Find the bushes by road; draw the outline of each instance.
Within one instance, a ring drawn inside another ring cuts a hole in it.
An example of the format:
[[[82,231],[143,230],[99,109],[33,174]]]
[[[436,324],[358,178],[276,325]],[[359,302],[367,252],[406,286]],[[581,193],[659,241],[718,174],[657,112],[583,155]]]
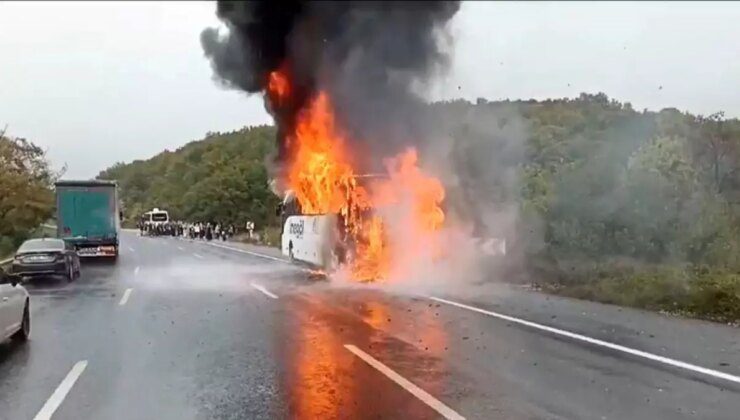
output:
[[[54,210],[53,183],[58,175],[50,167],[42,149],[26,139],[6,136],[4,132],[0,134],[0,259],[14,251],[19,244],[32,235],[39,225],[50,218]]]
[[[638,111],[601,93],[572,99],[489,102],[481,99],[475,104],[458,101],[436,104],[437,120],[445,120],[452,137],[456,178],[448,186],[451,212],[468,220],[484,236],[504,236],[508,239],[508,258],[524,268],[523,278],[557,292],[583,298],[731,321],[740,317],[740,121],[717,113],[705,117],[673,109]]]
[[[575,298],[591,300],[612,304],[634,307],[735,324],[740,323],[740,274],[728,270],[703,267],[668,265],[636,267],[628,263],[611,263],[587,264],[583,263],[579,268],[573,268],[573,272],[559,281],[546,282],[541,284],[545,291]]]

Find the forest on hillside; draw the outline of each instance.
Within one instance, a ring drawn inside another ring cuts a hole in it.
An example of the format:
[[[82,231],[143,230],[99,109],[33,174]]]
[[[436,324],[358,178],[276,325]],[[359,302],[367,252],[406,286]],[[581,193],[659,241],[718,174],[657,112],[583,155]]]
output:
[[[173,152],[165,151],[148,160],[138,160],[127,164],[119,163],[99,173],[98,179],[118,180],[125,221],[130,225],[135,224],[138,217],[155,207],[167,209],[173,219],[192,221],[215,221],[242,225],[249,219],[262,228],[276,223],[275,212],[279,199],[270,191],[266,167],[268,157],[273,153],[275,133],[274,127],[262,126],[258,127],[246,127],[240,130],[222,133],[208,133],[203,140],[191,142]]]
[[[530,281],[560,293],[624,304],[690,313],[725,320],[740,320],[740,121],[718,114],[699,116],[673,109],[641,111],[601,94],[584,94],[572,99],[513,101],[461,100],[433,103],[428,108],[429,131],[439,137],[421,146],[422,157],[444,169],[447,192],[446,205],[451,219],[459,219],[473,225],[477,236],[506,236],[521,273]],[[119,180],[126,214],[130,221],[155,205],[170,210],[174,217],[189,220],[217,220],[242,225],[246,219],[254,221],[259,229],[277,224],[274,211],[279,199],[270,192],[266,164],[274,150],[275,128],[264,126],[223,133],[212,133],[175,151],[166,151],[150,159],[118,164],[101,172],[98,178]]]

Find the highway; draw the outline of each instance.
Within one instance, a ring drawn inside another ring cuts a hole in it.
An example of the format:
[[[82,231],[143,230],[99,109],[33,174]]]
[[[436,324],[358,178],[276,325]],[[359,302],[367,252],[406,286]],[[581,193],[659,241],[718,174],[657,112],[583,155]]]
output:
[[[52,280],[27,284],[32,300],[32,334],[28,344],[0,343],[0,420],[36,419],[378,419],[738,419],[740,411],[740,330],[734,327],[543,295],[506,286],[490,286],[443,293],[400,294],[369,287],[338,287],[280,259],[277,254],[250,248],[166,238],[146,238],[127,231],[122,237],[121,256],[116,264],[87,262],[81,278],[73,283]]]

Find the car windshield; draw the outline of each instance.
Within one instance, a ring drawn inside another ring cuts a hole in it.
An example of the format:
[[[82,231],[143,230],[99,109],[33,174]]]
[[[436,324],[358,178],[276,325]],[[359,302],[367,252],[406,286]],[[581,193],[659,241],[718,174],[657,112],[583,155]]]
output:
[[[64,241],[55,239],[46,239],[44,240],[30,240],[25,242],[19,247],[18,252],[29,252],[41,250],[60,250],[64,249]]]

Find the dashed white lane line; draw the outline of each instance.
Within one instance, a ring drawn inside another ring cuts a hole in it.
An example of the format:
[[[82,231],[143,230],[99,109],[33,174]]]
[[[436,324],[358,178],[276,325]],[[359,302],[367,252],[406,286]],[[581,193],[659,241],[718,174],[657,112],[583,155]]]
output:
[[[183,247],[177,246],[177,249],[181,251],[185,251]]]
[[[127,247],[130,252],[135,252],[134,248],[130,246]]]
[[[707,368],[628,347],[579,334],[514,317],[449,300],[436,297],[430,297],[430,299],[443,303],[487,315],[522,325],[573,339],[591,344],[607,348],[667,365],[687,370],[693,372],[736,383],[740,383],[740,377],[727,373]]]
[[[403,377],[379,361],[355,346],[350,344],[345,344],[344,347],[368,364],[380,372],[436,411],[446,419],[464,420],[464,417],[425,391]]]
[[[120,301],[119,300],[119,305],[122,306],[126,304],[127,302],[128,301],[133,289],[131,288],[127,288],[124,293]]]
[[[205,258],[201,255],[197,253],[193,253],[193,256],[200,259],[204,259]]]
[[[136,266],[134,271],[134,275],[138,275],[138,274],[140,270],[140,266]]]
[[[49,420],[61,404],[75,383],[86,368],[88,363],[85,359],[75,364],[70,371],[33,419],[36,420]]]
[[[269,291],[264,287],[260,285],[255,283],[251,283],[251,286],[257,290],[258,290],[269,297],[273,299],[278,299],[278,296],[274,294]]]

